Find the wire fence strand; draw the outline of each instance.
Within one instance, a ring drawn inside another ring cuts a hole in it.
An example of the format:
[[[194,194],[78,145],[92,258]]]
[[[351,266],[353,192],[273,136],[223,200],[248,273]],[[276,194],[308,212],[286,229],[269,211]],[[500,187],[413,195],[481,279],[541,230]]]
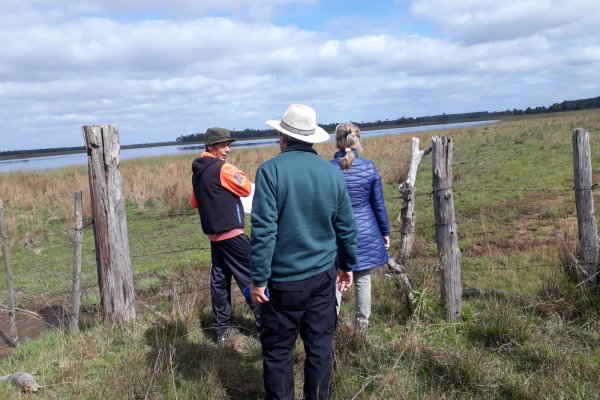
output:
[[[548,246],[559,246],[565,243],[572,244],[577,240],[574,222],[576,216],[575,211],[567,208],[542,215],[539,210],[533,208],[525,213],[495,214],[471,214],[466,218],[457,218],[442,225],[429,222],[433,215],[415,225],[415,232],[427,238],[432,234],[429,230],[450,224],[456,224],[459,235],[471,235],[462,239],[470,239],[468,246],[478,246],[478,250],[470,254],[467,248],[462,251],[469,257],[479,257],[492,247],[494,253],[489,253],[489,260],[481,261],[486,265],[476,266],[466,264],[462,269],[465,273],[484,273],[505,272],[535,269],[560,269],[562,264],[558,257],[556,263],[507,264],[487,265],[493,263],[492,254],[500,255],[507,244],[525,248]],[[131,257],[137,265],[152,260],[194,252],[208,256],[210,247],[199,226],[197,210],[187,209],[174,211],[134,211],[127,219],[129,226],[128,233],[130,241]],[[73,263],[72,252],[74,227],[66,225],[30,235],[14,245],[19,253],[35,253],[39,251],[44,261],[59,279],[69,279]],[[437,190],[452,190],[454,194],[483,193],[547,193],[549,197],[556,196],[563,198],[562,193],[575,192],[575,188],[462,188],[450,187]],[[203,242],[193,246],[178,247],[168,243],[161,243],[161,227],[164,223],[181,231],[183,235],[199,236]],[[83,227],[86,242],[83,266],[88,274],[95,269],[96,261],[93,242],[93,220],[89,220]],[[544,233],[538,233],[536,237],[522,237],[543,227],[556,229],[555,226],[564,226],[566,231],[556,234],[546,233],[546,238],[538,237]],[[395,221],[392,225],[391,234],[401,234],[400,222]],[[413,197],[432,196],[434,192],[421,191],[412,193]],[[402,195],[385,196],[387,202],[405,199]],[[598,183],[580,191],[598,191]],[[210,267],[210,257],[206,257],[206,267]],[[90,290],[97,285],[87,285],[84,289]],[[152,246],[147,243],[149,239],[157,242]],[[19,261],[26,258],[17,256],[14,260]],[[53,254],[67,254],[64,256],[57,256]],[[430,268],[440,268],[433,264]],[[143,223],[150,220],[151,224]]]

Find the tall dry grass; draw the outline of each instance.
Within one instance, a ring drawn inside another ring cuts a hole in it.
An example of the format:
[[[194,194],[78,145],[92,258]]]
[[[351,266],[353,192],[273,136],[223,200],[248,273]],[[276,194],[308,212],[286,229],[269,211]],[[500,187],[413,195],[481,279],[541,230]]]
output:
[[[20,240],[21,236],[42,234],[52,222],[70,226],[73,220],[74,206],[73,193],[80,190],[83,192],[84,206],[84,221],[90,221],[90,195],[87,168],[82,166],[48,171],[22,171],[0,174],[0,198],[4,201],[5,215],[10,236]],[[183,213],[189,209],[189,198],[191,191],[191,165],[194,155],[152,157],[130,160],[122,160],[121,170],[124,198],[129,206],[140,211],[151,209],[156,212],[173,213]],[[255,149],[235,149],[232,153],[229,161],[243,169],[252,181],[259,164],[278,153],[275,147]]]
[[[10,234],[19,236],[43,233],[48,225],[53,223],[72,224],[73,216],[73,193],[80,190],[83,192],[84,206],[84,220],[90,221],[90,196],[87,169],[84,165],[48,171],[22,171],[0,174],[0,198],[4,200],[7,224]],[[195,155],[187,155],[152,157],[121,161],[121,172],[124,196],[127,204],[140,211],[150,210],[168,213],[183,213],[189,209],[189,198],[191,191],[191,163]],[[252,181],[260,164],[276,155],[280,151],[276,145],[262,148],[234,149],[231,153],[228,161],[245,171]],[[323,154],[334,154],[334,147],[331,143],[318,146],[318,151]]]
[[[89,221],[90,215],[87,167],[81,166],[48,171],[24,171],[0,174],[0,197],[5,202],[5,212],[9,233],[18,236],[43,232],[49,224],[60,223],[71,226],[73,217],[73,192],[83,190],[84,206],[84,220]],[[459,144],[466,141],[483,138],[493,145],[496,131],[502,130],[503,134],[513,135],[516,143],[523,134],[534,132],[545,146],[550,147],[564,142],[565,138],[554,134],[558,126],[567,136],[574,127],[583,127],[593,132],[600,131],[600,111],[586,111],[509,119],[500,125],[478,128],[466,128],[449,131],[433,131],[425,133],[368,138],[368,131],[363,132],[363,156],[376,162],[384,182],[398,184],[405,178],[410,157],[411,137],[415,136],[421,138],[421,149],[430,146],[430,137],[437,134],[451,134]],[[128,205],[142,211],[149,208],[167,213],[182,213],[189,209],[189,197],[191,190],[191,164],[195,154],[173,156],[153,157],[122,161],[121,168],[124,196]],[[228,161],[243,169],[252,181],[259,165],[279,152],[278,145],[268,147],[244,149],[233,148]],[[323,158],[330,159],[336,151],[335,143],[331,141],[314,147]],[[591,134],[592,146],[598,143],[597,135]]]

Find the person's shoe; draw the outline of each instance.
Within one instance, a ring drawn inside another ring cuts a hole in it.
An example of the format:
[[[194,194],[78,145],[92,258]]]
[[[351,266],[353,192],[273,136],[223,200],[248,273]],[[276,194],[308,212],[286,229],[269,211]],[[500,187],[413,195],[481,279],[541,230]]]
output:
[[[228,339],[233,336],[236,335],[240,334],[240,332],[238,328],[233,327],[229,327],[219,335],[218,334],[217,341],[217,345],[220,347],[224,346]]]

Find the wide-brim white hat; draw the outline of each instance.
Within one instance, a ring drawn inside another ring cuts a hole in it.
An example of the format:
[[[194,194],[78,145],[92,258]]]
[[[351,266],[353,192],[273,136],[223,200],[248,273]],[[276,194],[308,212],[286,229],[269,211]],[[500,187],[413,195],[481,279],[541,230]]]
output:
[[[266,124],[284,134],[304,142],[311,143],[320,143],[329,140],[330,136],[326,131],[317,125],[315,110],[310,106],[299,104],[291,104],[284,114],[282,120],[267,120]]]

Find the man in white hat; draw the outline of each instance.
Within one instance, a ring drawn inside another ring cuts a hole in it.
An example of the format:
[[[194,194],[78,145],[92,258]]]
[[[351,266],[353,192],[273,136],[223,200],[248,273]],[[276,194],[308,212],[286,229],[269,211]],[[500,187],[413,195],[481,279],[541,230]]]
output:
[[[315,111],[307,105],[292,104],[285,113],[281,121],[271,120],[266,123],[279,132],[280,154],[262,164],[257,171],[252,214],[251,249],[251,301],[262,305],[262,328],[260,337],[262,345],[265,399],[294,399],[293,352],[298,333],[303,340],[306,353],[304,381],[304,399],[329,399],[333,362],[332,342],[336,324],[336,303],[335,284],[342,292],[352,284],[352,269],[356,262],[356,227],[344,179],[340,171],[317,154],[311,145],[329,140],[329,135],[317,125]],[[338,260],[337,271],[335,266],[336,256]],[[271,295],[266,295],[266,287]]]

